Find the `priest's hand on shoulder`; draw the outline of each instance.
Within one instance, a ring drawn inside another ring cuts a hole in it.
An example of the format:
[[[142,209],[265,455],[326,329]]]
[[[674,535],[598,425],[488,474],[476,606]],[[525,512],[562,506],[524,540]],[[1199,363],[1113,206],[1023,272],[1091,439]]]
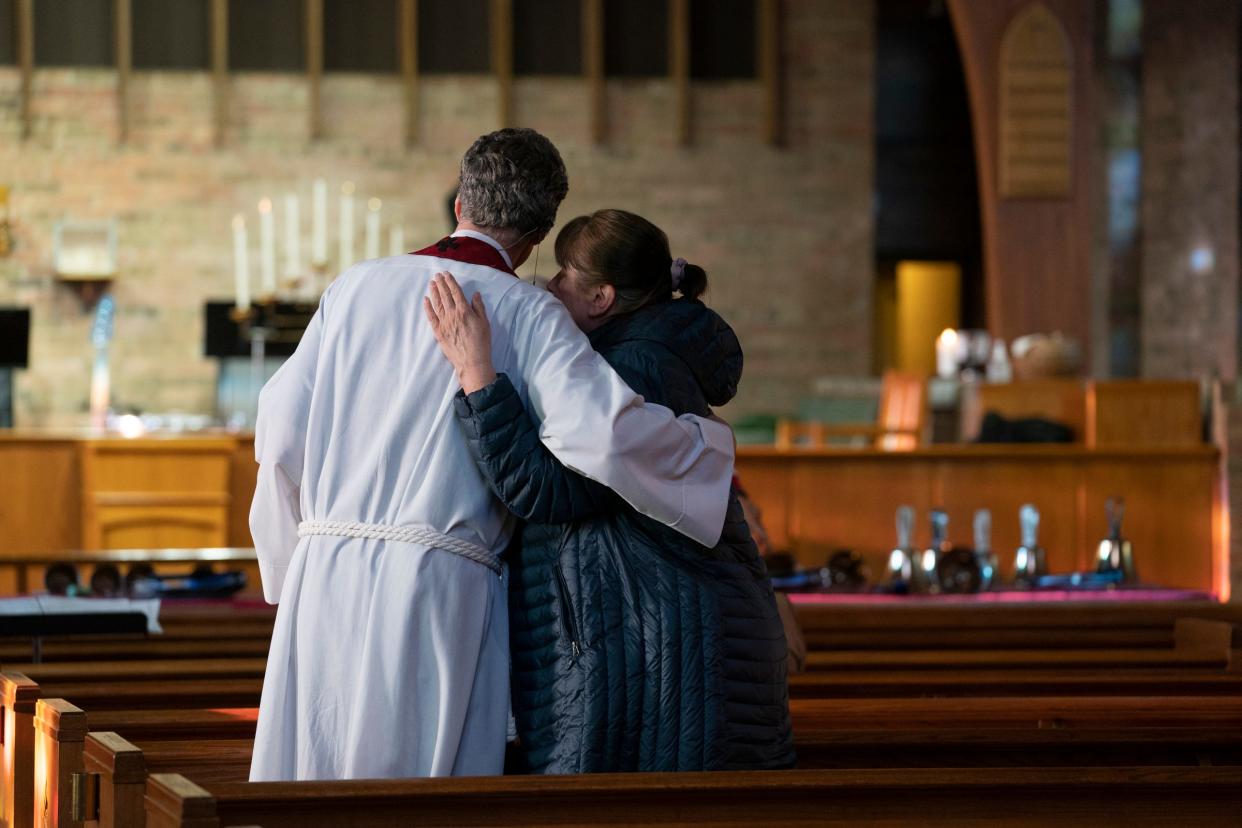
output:
[[[491,358],[490,327],[481,295],[476,292],[471,302],[467,301],[460,287],[450,272],[439,272],[433,278],[423,305],[440,348],[455,370],[464,393],[470,394],[491,384],[496,378]]]

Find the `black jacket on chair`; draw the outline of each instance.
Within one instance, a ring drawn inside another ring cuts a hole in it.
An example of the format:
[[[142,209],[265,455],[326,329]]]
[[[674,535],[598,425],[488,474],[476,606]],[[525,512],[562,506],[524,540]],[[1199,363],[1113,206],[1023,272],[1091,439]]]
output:
[[[781,768],[794,763],[786,670],[786,643],[770,583],[735,496],[730,500],[722,537],[714,548],[707,548],[639,514],[609,490],[563,467],[539,441],[538,427],[503,374],[487,388],[456,400],[456,410],[475,456],[496,494],[526,523],[510,552],[510,630],[514,710],[521,746],[522,769],[540,773]],[[732,329],[699,301],[681,299],[648,306],[610,321],[590,335],[591,343],[637,393],[680,414],[706,415],[735,396],[743,355]]]

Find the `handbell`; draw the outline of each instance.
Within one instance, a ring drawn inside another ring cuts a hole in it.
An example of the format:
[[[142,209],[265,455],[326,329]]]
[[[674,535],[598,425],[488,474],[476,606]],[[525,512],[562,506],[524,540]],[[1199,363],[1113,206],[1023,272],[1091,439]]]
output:
[[[906,504],[897,509],[896,516],[897,545],[890,553],[887,569],[887,585],[893,591],[899,593],[909,592],[915,584],[916,553],[912,544],[912,537],[915,519],[915,510]]]
[[[1106,511],[1110,535],[1100,542],[1097,551],[1097,572],[1103,573],[1122,572],[1123,583],[1134,583],[1138,580],[1131,543],[1121,536],[1121,525],[1125,512],[1124,500],[1119,497],[1110,497],[1106,502]]]
[[[940,578],[937,570],[942,555],[953,549],[947,538],[949,518],[947,512],[942,509],[933,509],[931,513],[932,535],[931,545],[923,551],[915,569],[916,578],[921,588],[934,593],[940,591]]]
[[[985,508],[975,511],[974,520],[974,528],[975,546],[974,553],[979,573],[979,591],[989,591],[999,586],[999,562],[991,547],[991,512]]]
[[[1014,580],[1016,585],[1030,587],[1040,577],[1047,574],[1044,550],[1038,544],[1038,533],[1040,521],[1040,513],[1033,504],[1025,504],[1020,508],[1021,544],[1016,553]]]

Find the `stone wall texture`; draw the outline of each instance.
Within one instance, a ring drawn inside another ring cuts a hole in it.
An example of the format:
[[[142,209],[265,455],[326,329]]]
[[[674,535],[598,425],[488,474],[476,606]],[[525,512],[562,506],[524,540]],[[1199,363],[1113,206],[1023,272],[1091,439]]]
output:
[[[148,411],[212,412],[217,366],[203,355],[203,302],[232,297],[232,215],[250,215],[250,242],[257,252],[256,203],[269,195],[280,209],[285,192],[301,193],[303,225],[310,226],[309,191],[314,177],[357,182],[357,251],[362,248],[362,199],[383,198],[386,218],[401,217],[409,250],[440,238],[446,230],[445,197],[455,183],[459,156],[475,137],[497,127],[495,85],[487,76],[424,77],[421,87],[421,119],[417,147],[402,146],[402,88],[397,77],[329,74],[322,85],[324,137],[308,141],[307,86],[293,74],[235,74],[231,77],[226,140],[220,149],[213,145],[213,89],[207,73],[136,72],[130,87],[130,140],[120,145],[114,73],[108,70],[37,69],[33,80],[33,135],[20,139],[17,71],[0,66],[0,183],[10,185],[15,252],[0,262],[0,304],[32,307],[31,369],[17,375],[17,425],[35,427],[83,423],[88,399],[91,317],[73,292],[52,278],[52,228],[61,217],[118,220],[120,246],[112,388],[114,404]],[[708,301],[736,326],[747,353],[747,370],[739,398],[724,414],[789,409],[819,375],[867,373],[871,346],[874,9],[867,1],[787,2],[783,42],[786,84],[786,147],[769,147],[762,139],[762,89],[757,81],[694,84],[692,147],[675,146],[672,88],[665,80],[608,82],[608,141],[599,147],[589,141],[587,85],[577,78],[521,78],[514,87],[514,119],[548,134],[563,152],[571,179],[560,220],[606,206],[645,214],[668,232],[676,254],[703,265],[711,277]],[[540,276],[555,272],[549,243],[540,256]],[[329,236],[336,228],[335,195],[330,200]],[[277,216],[278,261],[283,225]]]
[[[1238,339],[1238,250],[1239,206],[1238,55],[1239,5],[1231,0],[1145,0],[1143,5],[1142,124],[1142,373],[1150,377],[1190,377],[1210,374],[1230,381],[1236,378]]]

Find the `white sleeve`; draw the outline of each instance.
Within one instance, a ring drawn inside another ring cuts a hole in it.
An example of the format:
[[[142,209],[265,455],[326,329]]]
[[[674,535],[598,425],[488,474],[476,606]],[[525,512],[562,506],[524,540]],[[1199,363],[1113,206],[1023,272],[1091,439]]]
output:
[[[504,298],[522,303],[513,309],[512,339],[532,415],[541,422],[541,440],[564,465],[612,489],[637,510],[708,547],[716,545],[722,532],[734,465],[734,447],[731,430],[722,423],[687,414],[679,418],[664,406],[648,404],[628,386],[593,348],[560,303],[547,294],[511,291]]]
[[[300,491],[310,404],[321,339],[323,304],[308,325],[295,352],[264,386],[260,394],[255,432],[255,449],[259,470],[249,523],[259,565],[265,601],[278,603],[286,572],[299,541],[297,530],[301,520]]]

